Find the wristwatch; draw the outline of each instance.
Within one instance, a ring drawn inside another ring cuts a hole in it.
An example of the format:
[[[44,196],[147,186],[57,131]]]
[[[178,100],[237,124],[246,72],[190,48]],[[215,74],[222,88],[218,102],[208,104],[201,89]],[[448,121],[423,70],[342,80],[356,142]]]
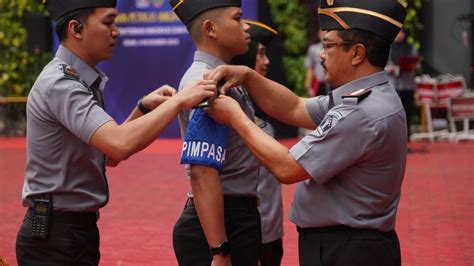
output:
[[[216,247],[210,247],[210,251],[212,256],[217,255],[228,256],[230,253],[231,249],[230,244],[226,241],[224,241]]]
[[[142,102],[143,98],[139,99],[141,100],[138,100],[137,105],[137,107],[140,111],[141,112],[144,114],[146,114],[150,112],[151,110],[144,106]]]

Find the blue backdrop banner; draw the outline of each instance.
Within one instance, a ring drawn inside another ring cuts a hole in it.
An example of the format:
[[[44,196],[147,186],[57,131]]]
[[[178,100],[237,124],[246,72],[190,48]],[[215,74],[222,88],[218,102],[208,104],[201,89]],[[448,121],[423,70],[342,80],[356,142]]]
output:
[[[163,84],[167,84],[177,88],[181,77],[192,62],[195,47],[186,29],[173,12],[167,0],[123,0],[118,2],[118,12],[117,23],[121,32],[121,36],[118,42],[112,59],[100,64],[99,68],[110,77],[105,94],[106,111],[119,123],[123,122],[141,97]],[[257,0],[242,0],[242,7],[245,18],[253,19],[257,18]],[[176,119],[160,137],[175,138],[180,137],[179,127]]]

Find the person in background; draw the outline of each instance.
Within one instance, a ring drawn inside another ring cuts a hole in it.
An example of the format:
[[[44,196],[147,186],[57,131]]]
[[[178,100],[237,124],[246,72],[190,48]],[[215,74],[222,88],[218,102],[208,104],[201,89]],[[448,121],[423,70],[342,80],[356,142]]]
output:
[[[27,148],[26,169],[21,204],[28,209],[16,238],[16,253],[18,265],[71,265],[98,265],[100,258],[100,239],[97,224],[100,209],[108,203],[109,191],[105,168],[107,162],[114,165],[151,144],[182,109],[191,107],[208,97],[216,95],[216,83],[211,81],[198,81],[176,95],[174,88],[163,86],[141,99],[124,124],[118,125],[104,110],[103,91],[108,78],[95,65],[112,57],[113,51],[120,33],[115,22],[117,15],[116,0],[83,0],[79,1],[61,0],[49,0],[45,5],[56,23],[56,30],[60,43],[55,57],[43,69],[30,91],[27,102]]]
[[[318,34],[318,42],[309,46],[305,60],[306,75],[305,76],[305,86],[307,93],[309,97],[314,97],[320,95],[326,95],[330,90],[330,88],[326,81],[323,68],[321,65],[321,59],[320,54],[323,49],[322,45],[322,41],[325,31],[319,29]]]
[[[403,25],[406,14],[404,6],[398,0],[348,0],[328,1],[322,0],[319,11],[321,28],[327,32],[324,36],[321,57],[327,81],[333,89],[328,95],[308,99],[296,96],[292,91],[244,66],[220,66],[206,75],[206,79],[227,81],[221,88],[221,94],[206,111],[217,121],[230,126],[236,130],[257,159],[284,184],[298,183],[290,214],[290,220],[296,224],[299,235],[299,258],[301,266],[328,265],[400,266],[401,262],[400,246],[395,227],[396,218],[406,164],[407,151],[406,120],[402,104],[384,69],[390,53],[390,46]],[[232,98],[222,95],[231,87],[243,85],[261,109],[271,116],[286,123],[300,127],[316,129],[289,149],[265,133],[246,115]]]
[[[417,69],[419,68],[419,58],[418,51],[410,44],[406,41],[406,33],[402,28],[395,39],[394,43],[392,44],[389,59],[385,69],[389,76],[390,83],[394,86],[402,102],[406,114],[408,142],[410,139],[411,132],[410,127],[410,123],[412,119],[414,110],[414,95],[416,88],[415,78]]]
[[[280,266],[283,255],[283,210],[281,190],[281,186],[277,179],[263,166],[261,165],[259,169],[257,190],[259,201],[258,209],[261,217],[262,239],[262,245],[260,257],[260,266]],[[258,21],[244,20],[250,27],[249,33],[252,41],[249,45],[249,51],[245,54],[234,58],[231,64],[238,65],[243,65],[247,66],[263,76],[266,76],[270,61],[266,54],[266,48],[278,33],[276,30]],[[254,103],[255,115],[254,121],[262,130],[272,137],[274,137],[274,131],[267,115]]]

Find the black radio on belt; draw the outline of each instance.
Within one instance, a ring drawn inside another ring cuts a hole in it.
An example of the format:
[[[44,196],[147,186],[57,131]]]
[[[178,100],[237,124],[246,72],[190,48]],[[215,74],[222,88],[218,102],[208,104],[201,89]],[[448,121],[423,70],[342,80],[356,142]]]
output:
[[[32,220],[31,236],[34,237],[46,239],[48,236],[48,228],[52,204],[51,196],[48,193],[48,197],[34,199],[33,213]]]

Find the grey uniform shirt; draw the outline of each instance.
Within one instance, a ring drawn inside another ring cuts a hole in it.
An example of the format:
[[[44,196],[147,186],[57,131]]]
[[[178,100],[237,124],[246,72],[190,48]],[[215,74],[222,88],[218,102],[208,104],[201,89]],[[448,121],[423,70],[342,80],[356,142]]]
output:
[[[88,145],[91,137],[98,128],[112,119],[102,108],[102,99],[98,99],[103,91],[107,78],[102,72],[89,66],[64,47],[60,46],[55,57],[43,70],[37,79],[30,92],[27,102],[27,150],[26,173],[23,189],[22,204],[27,207],[32,206],[32,197],[39,194],[53,193],[53,209],[59,211],[96,211],[107,203],[108,197],[108,189],[105,177],[105,158],[102,153]],[[64,69],[66,65],[73,68],[78,76],[66,75]],[[95,98],[91,88],[99,89]]]
[[[316,97],[307,101],[307,109],[314,122],[319,125],[317,129],[305,137],[290,150],[291,154],[312,178],[298,183],[289,219],[302,228],[346,225],[355,228],[368,228],[386,231],[394,229],[396,213],[400,197],[401,186],[405,170],[407,149],[405,113],[395,89],[388,82],[388,78],[385,72],[380,72],[354,81],[338,88],[329,96]],[[341,96],[354,92],[360,89],[371,89],[371,94],[358,102],[342,100]],[[335,106],[330,108],[331,96]]]
[[[225,156],[225,161],[222,169],[219,174],[224,195],[239,195],[256,196],[257,183],[258,179],[258,162],[234,129],[229,129],[227,144],[227,150]],[[205,52],[195,51],[194,61],[181,80],[179,87],[179,91],[189,83],[196,80],[202,80],[205,72],[225,63],[221,60]],[[241,88],[233,88],[226,94],[238,102],[249,118],[253,118],[254,114],[249,96],[245,90]],[[183,138],[186,134],[186,130],[193,113],[189,108],[180,112],[178,117]],[[187,169],[189,172],[189,165]]]

